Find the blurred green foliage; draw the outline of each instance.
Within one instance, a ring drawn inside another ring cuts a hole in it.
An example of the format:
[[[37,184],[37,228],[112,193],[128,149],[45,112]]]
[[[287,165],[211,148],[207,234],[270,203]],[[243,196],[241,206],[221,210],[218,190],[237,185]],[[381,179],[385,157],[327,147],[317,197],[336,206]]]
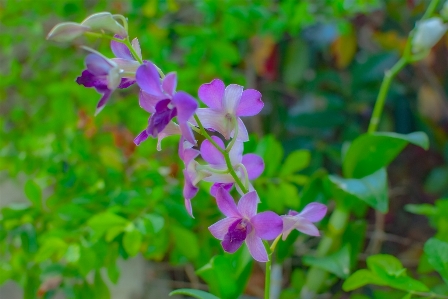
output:
[[[427,148],[426,138],[407,133],[418,130],[426,131],[434,145],[433,156],[440,160],[435,170],[426,167],[426,190],[441,196],[447,194],[446,165],[446,104],[444,91],[446,68],[437,63],[447,50],[442,41],[426,61],[406,69],[392,86],[381,128],[385,131],[396,131],[401,134],[363,135],[384,71],[393,65],[404,46],[407,34],[425,8],[426,1],[335,0],[227,1],[134,0],[130,1],[21,1],[3,0],[0,5],[0,168],[7,176],[20,182],[29,203],[8,205],[0,210],[0,284],[11,279],[23,286],[25,298],[51,298],[57,289],[62,290],[67,298],[109,298],[110,294],[100,273],[103,268],[112,282],[116,283],[120,276],[116,260],[141,254],[147,259],[181,265],[191,262],[213,293],[221,298],[235,298],[243,292],[253,268],[244,248],[231,256],[223,253],[219,243],[206,228],[221,217],[205,184],[193,202],[195,219],[190,218],[184,209],[176,136],[163,141],[163,151],[157,153],[154,139],[136,148],[131,141],[146,125],[147,115],[137,104],[137,87],[114,93],[111,101],[99,116],[92,117],[99,96],[95,91],[78,86],[73,80],[81,73],[85,53],[78,47],[84,43],[111,56],[107,41],[81,39],[72,45],[60,45],[45,41],[45,36],[57,22],[80,21],[90,14],[101,11],[120,13],[129,18],[131,36],[139,38],[144,58],[151,60],[166,72],[177,71],[180,89],[196,95],[199,85],[215,78],[261,90],[265,104],[262,115],[248,121],[253,140],[246,145],[246,151],[259,153],[266,160],[266,170],[255,186],[261,197],[260,209],[283,213],[288,209],[299,210],[312,201],[344,203],[355,214],[330,254],[323,259],[312,256],[314,245],[309,245],[305,236],[294,233],[278,246],[277,262],[297,257],[293,242],[297,240],[306,245],[307,257],[297,263],[280,298],[297,298],[305,278],[304,265],[320,267],[331,274],[329,281],[345,278],[358,267],[358,256],[364,249],[367,205],[386,212],[388,204],[386,167],[409,142]],[[417,291],[425,289],[405,272],[400,262],[385,256],[371,256],[367,261],[368,269],[357,270],[344,285],[347,291],[369,283],[404,289],[389,278],[398,276]],[[424,247],[433,258],[423,259],[423,277],[434,268],[446,279],[446,255],[436,253],[446,246],[446,234],[440,233]],[[413,208],[428,216],[439,232],[447,232],[448,222],[441,216],[446,205],[442,199],[436,204]],[[440,279],[429,286],[447,294]],[[371,280],[361,283],[355,279],[360,270]],[[376,298],[392,298],[378,291],[368,290]],[[320,226],[331,235],[331,226],[325,219]],[[59,283],[48,289],[46,282],[56,278]],[[371,148],[378,149],[374,160],[368,152]],[[429,158],[418,151],[415,160]],[[324,290],[340,294],[340,287]],[[384,258],[391,264],[375,263]],[[355,140],[349,148],[343,144]]]

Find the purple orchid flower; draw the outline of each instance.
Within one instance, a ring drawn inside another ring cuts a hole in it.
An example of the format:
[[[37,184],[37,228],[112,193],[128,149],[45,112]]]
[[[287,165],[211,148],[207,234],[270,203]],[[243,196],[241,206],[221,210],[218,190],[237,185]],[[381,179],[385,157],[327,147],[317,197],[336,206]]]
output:
[[[188,123],[195,112],[197,108],[197,102],[192,96],[182,91],[176,92],[177,80],[177,75],[174,73],[169,73],[161,80],[156,67],[152,62],[146,62],[137,69],[136,76],[137,83],[141,89],[139,100],[140,106],[148,112],[152,114],[148,121],[148,127],[133,141],[138,145],[150,136],[157,137],[163,131],[173,118],[177,116],[180,131],[187,141],[193,144],[196,143],[193,133]]]
[[[256,191],[249,192],[242,197],[236,206],[233,197],[223,188],[218,189],[216,198],[218,207],[226,217],[208,228],[214,237],[222,241],[221,243],[225,251],[231,253],[235,252],[242,244],[245,241],[250,253],[254,259],[260,262],[268,262],[268,255],[261,239],[271,240],[280,235],[283,225],[282,218],[273,212],[268,211],[257,214],[257,206],[259,199]]]
[[[301,232],[313,236],[321,236],[317,228],[313,223],[321,220],[325,215],[327,211],[327,207],[320,203],[313,202],[309,204],[299,213],[295,211],[291,211],[286,215],[281,216],[283,221],[282,239],[285,240],[292,230],[296,229]]]
[[[250,154],[242,155],[243,151],[243,142],[239,141],[235,141],[235,142],[229,153],[230,160],[239,178],[244,182],[247,180],[253,180],[259,177],[264,170],[265,165],[263,159],[259,156],[255,154]],[[212,170],[225,170],[227,167],[224,156],[216,149],[210,141],[204,140],[201,146],[200,150],[202,158],[207,162]],[[219,185],[225,184],[224,188],[230,190],[234,182],[234,178],[229,173],[223,174],[210,172],[212,173],[203,180],[216,183],[211,188],[210,192],[213,196]],[[212,139],[224,150],[224,144],[222,140],[216,136],[212,136]],[[254,190],[249,181],[248,187],[249,191]],[[243,166],[247,172],[247,179],[246,174],[241,165]]]
[[[85,60],[86,69],[82,73],[76,80],[77,83],[89,88],[94,87],[102,96],[97,105],[95,115],[97,115],[105,106],[109,100],[111,95],[116,88],[122,89],[127,88],[135,83],[135,73],[139,65],[139,63],[133,59],[132,55],[129,50],[124,44],[112,40],[111,45],[111,49],[117,58],[109,59],[105,57],[101,54],[89,48],[84,48],[94,53],[89,54]],[[140,48],[137,40],[134,39],[133,44],[137,53],[140,53]],[[117,34],[116,37],[120,38]]]
[[[194,145],[187,141],[182,137],[179,144],[179,149],[178,153],[180,158],[184,162],[185,168],[183,171],[184,177],[184,181],[183,196],[185,201],[185,205],[186,209],[190,216],[194,218],[192,211],[191,200],[198,193],[198,189],[192,182],[188,174],[187,169],[188,165],[199,155],[199,151],[192,148]]]
[[[247,130],[244,124],[240,118],[242,116],[253,116],[259,113],[262,109],[264,105],[261,99],[261,93],[253,89],[247,89],[243,91],[243,87],[235,84],[230,84],[226,88],[222,80],[215,79],[209,83],[201,85],[198,92],[199,98],[210,108],[202,108],[198,109],[197,114],[205,128],[216,130],[220,133],[227,139],[233,137],[236,127],[238,131],[237,139],[244,142],[249,140]]]

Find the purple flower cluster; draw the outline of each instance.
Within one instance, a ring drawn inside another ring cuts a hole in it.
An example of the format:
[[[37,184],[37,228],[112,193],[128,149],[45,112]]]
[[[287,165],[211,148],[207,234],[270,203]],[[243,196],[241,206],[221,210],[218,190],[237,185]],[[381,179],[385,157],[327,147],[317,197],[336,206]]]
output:
[[[183,173],[184,181],[183,195],[187,212],[193,217],[191,200],[198,194],[198,184],[202,181],[213,183],[209,193],[216,199],[217,207],[227,217],[208,227],[213,236],[220,240],[223,248],[226,252],[233,253],[245,242],[254,259],[261,262],[268,262],[268,255],[262,240],[273,240],[283,235],[284,240],[293,229],[318,237],[319,232],[313,223],[321,220],[327,212],[326,206],[318,203],[311,203],[300,213],[292,211],[282,217],[271,211],[257,213],[257,205],[261,201],[251,182],[262,174],[265,166],[262,158],[255,154],[243,154],[245,142],[249,140],[248,132],[240,117],[253,116],[258,114],[264,106],[260,92],[254,89],[246,89],[236,84],[231,84],[226,87],[223,81],[216,79],[199,87],[197,96],[209,108],[199,108],[196,99],[191,95],[182,91],[177,91],[177,76],[175,72],[164,75],[156,65],[142,59],[141,50],[137,39],[129,42],[126,22],[122,27],[115,19],[126,19],[107,13],[101,13],[88,18],[82,23],[65,23],[58,25],[50,32],[49,37],[59,41],[66,40],[66,35],[73,38],[94,29],[104,30],[115,33],[110,45],[115,58],[110,59],[92,49],[86,48],[90,53],[85,60],[86,68],[75,82],[89,88],[94,88],[102,95],[96,109],[96,115],[104,108],[114,90],[128,87],[136,83],[140,89],[139,104],[149,114],[147,127],[134,139],[134,144],[139,145],[149,137],[158,138],[157,149],[161,150],[161,140],[170,135],[180,135],[178,154],[184,165]],[[240,198],[237,204],[230,193],[234,186]],[[193,132],[197,132],[205,138],[199,145]]]

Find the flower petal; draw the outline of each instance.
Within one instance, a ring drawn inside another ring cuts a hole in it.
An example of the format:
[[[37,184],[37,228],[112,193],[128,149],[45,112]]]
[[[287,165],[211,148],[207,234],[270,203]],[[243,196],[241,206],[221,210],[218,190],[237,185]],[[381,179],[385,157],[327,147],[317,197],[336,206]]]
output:
[[[242,164],[245,166],[248,173],[249,180],[253,180],[257,178],[263,173],[265,166],[263,159],[259,156],[255,154],[247,154],[242,157]]]
[[[281,217],[275,213],[270,211],[266,211],[258,214],[251,218],[251,224],[253,225],[256,235],[263,239],[268,240],[274,239],[282,233],[283,225],[283,221]]]
[[[118,67],[118,68],[127,73],[135,73],[137,69],[138,69],[140,65],[137,61],[120,58],[113,58],[109,60],[113,61]],[[135,75],[132,75],[126,74],[126,77],[130,77],[135,78]]]
[[[213,79],[210,83],[202,84],[198,91],[198,95],[202,102],[203,102],[209,107],[215,109],[221,109],[225,91],[225,86],[223,82],[219,79]]]
[[[228,231],[230,226],[237,220],[240,218],[228,217],[223,219],[208,227],[209,230],[214,237],[220,240],[223,240]]]
[[[111,13],[107,12],[99,12],[101,13],[96,13],[86,18],[81,24],[82,25],[90,27],[93,30],[106,30],[111,32],[117,34],[122,37],[127,37],[127,33],[124,27],[115,20]]]
[[[213,197],[216,197],[217,190],[221,187],[225,189],[226,191],[230,192],[233,186],[233,183],[216,183],[211,186],[210,193]]]
[[[177,76],[175,72],[170,72],[172,73],[167,74],[163,80],[162,84],[162,88],[164,92],[165,92],[171,96],[173,96],[175,92],[177,85]]]
[[[215,146],[207,139],[202,142],[200,149],[201,155],[204,160],[208,163],[214,165],[224,165],[225,161],[224,157],[219,150],[215,148]],[[223,149],[224,147],[224,143],[219,137],[215,136],[210,137]]]
[[[139,42],[137,38],[134,38],[132,41],[132,46],[136,53],[139,58],[142,59],[142,55],[140,46]]]
[[[112,93],[112,91],[108,90],[106,91],[105,91],[97,105],[95,113],[95,116],[99,114],[105,106],[109,100]]]
[[[134,60],[134,59],[128,47],[123,43],[113,40],[112,39],[110,46],[112,51],[115,56],[115,57],[130,60]],[[122,37],[118,35],[116,35],[113,37],[122,39]]]
[[[65,23],[60,23],[53,27],[53,29],[49,32],[47,36],[47,40],[52,40],[58,42],[68,42],[80,36],[85,32],[89,31],[90,27],[86,26],[73,22],[63,22]]]
[[[295,220],[295,223],[294,228],[303,233],[313,236],[320,236],[320,234],[316,226],[310,221],[298,215],[294,216]]]
[[[252,231],[251,233],[247,235],[246,240],[246,244],[248,248],[250,253],[254,259],[260,262],[266,262],[269,260],[268,257],[266,250],[263,244],[261,239]]]
[[[180,134],[181,133],[178,125],[173,122],[170,122],[158,135],[157,150],[160,151],[161,149],[161,142],[165,137],[173,135]]]
[[[196,140],[195,140],[193,132],[190,126],[187,122],[179,122],[179,126],[181,133],[182,136],[188,141],[193,144],[196,144]]]
[[[154,113],[155,111],[155,107],[158,102],[160,99],[153,95],[147,93],[142,90],[140,90],[139,97],[139,104],[141,108],[150,113]]]
[[[238,207],[237,207],[240,214],[244,217],[250,219],[256,215],[258,202],[258,196],[255,190],[242,196],[238,203]]]
[[[246,128],[242,120],[238,116],[237,120],[238,128],[238,133],[237,140],[241,140],[239,141],[245,142],[249,140],[249,136]],[[233,139],[234,135],[234,131],[233,129],[230,135]]]
[[[85,61],[85,65],[88,71],[92,73],[93,75],[98,76],[104,76],[109,74],[110,70],[114,67],[110,62],[109,60],[105,59],[99,55],[93,53],[86,55]]]
[[[196,113],[205,129],[211,129],[217,131],[223,135],[225,139],[230,139],[230,133],[232,129],[231,127],[231,123],[225,116],[221,111],[219,111],[207,108],[198,108]]]
[[[233,146],[230,150],[229,153],[229,157],[232,165],[236,165],[242,162],[242,156],[244,148],[243,142],[236,140]]]
[[[138,86],[144,91],[157,97],[163,97],[163,93],[161,87],[160,77],[154,64],[150,62],[146,62],[137,69],[136,74],[136,78]]]
[[[140,133],[134,140],[134,142],[137,146],[139,145],[149,137],[149,134],[148,134],[146,129]]]
[[[198,105],[196,101],[192,96],[185,92],[181,91],[179,92],[178,92],[173,96],[172,103],[177,109],[177,116],[179,123],[183,123],[188,122],[191,117],[193,116],[198,106]]]
[[[225,92],[223,103],[223,108],[227,114],[228,113],[235,116],[236,113],[236,108],[238,107],[243,91],[243,86],[235,84],[231,84],[226,87]]]
[[[258,91],[254,89],[248,89],[243,91],[240,102],[236,110],[236,115],[239,116],[253,116],[258,114],[262,109],[264,105],[263,101],[261,99],[261,93]]]
[[[192,212],[191,199],[196,196],[197,192],[198,192],[198,188],[192,184],[191,180],[186,169],[183,170],[184,178],[184,182],[183,195],[185,199],[185,205],[186,209],[190,216],[194,218]]]
[[[317,222],[323,219],[325,215],[327,212],[327,208],[328,207],[323,204],[315,202],[313,202],[305,206],[305,207],[298,215],[312,222]]]
[[[227,191],[223,188],[219,188],[216,195],[216,200],[218,207],[223,214],[228,217],[234,217],[241,218],[241,216],[235,203],[234,200],[228,191]]]

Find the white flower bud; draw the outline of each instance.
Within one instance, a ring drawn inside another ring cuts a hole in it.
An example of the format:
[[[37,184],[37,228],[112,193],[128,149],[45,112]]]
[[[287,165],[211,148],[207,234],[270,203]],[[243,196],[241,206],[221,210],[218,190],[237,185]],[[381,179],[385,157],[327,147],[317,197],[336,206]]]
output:
[[[68,42],[80,36],[85,32],[89,31],[91,29],[88,27],[77,23],[71,22],[63,22],[65,23],[60,23],[53,27],[53,28],[49,33],[47,36],[47,40],[52,40],[58,42]]]
[[[421,21],[416,24],[416,31],[412,41],[412,52],[417,53],[430,50],[441,38],[445,33],[447,31],[448,27],[439,17],[434,17],[429,19]]]
[[[90,27],[93,30],[105,30],[121,36],[122,38],[127,37],[127,33],[124,27],[116,21],[112,14],[108,12],[100,12],[102,13],[97,13],[90,16],[85,19],[81,24],[82,25]]]

